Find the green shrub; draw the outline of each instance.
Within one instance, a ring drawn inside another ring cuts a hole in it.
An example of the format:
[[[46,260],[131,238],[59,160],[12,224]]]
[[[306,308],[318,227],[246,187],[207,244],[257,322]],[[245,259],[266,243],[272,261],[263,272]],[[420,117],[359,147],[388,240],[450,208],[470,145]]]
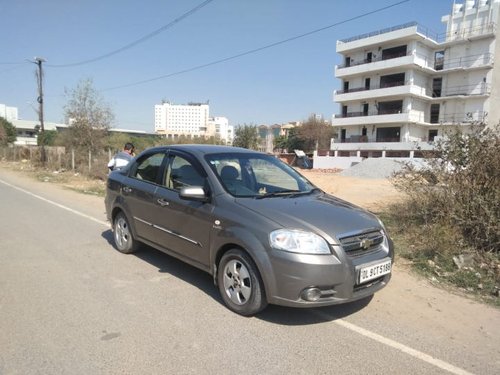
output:
[[[466,244],[481,251],[492,252],[500,252],[500,126],[493,128],[477,128],[470,134],[464,134],[458,130],[450,134],[436,145],[437,158],[428,159],[427,167],[418,169],[410,165],[395,175],[395,185],[408,196],[407,207],[408,213],[415,222],[422,224],[439,224],[457,228]]]

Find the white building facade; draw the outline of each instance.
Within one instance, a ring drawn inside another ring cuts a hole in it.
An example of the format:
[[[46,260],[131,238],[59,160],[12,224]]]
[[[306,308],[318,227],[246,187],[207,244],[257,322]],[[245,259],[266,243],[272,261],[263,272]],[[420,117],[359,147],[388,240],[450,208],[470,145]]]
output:
[[[173,104],[168,102],[164,102],[155,106],[155,133],[164,136],[169,139],[175,139],[180,136],[187,136],[192,138],[205,137],[203,138],[213,137],[218,138],[226,144],[232,144],[234,137],[234,128],[226,117],[209,117],[209,103],[190,103],[183,105]]]
[[[168,102],[164,102],[155,106],[155,133],[162,135],[168,138],[176,138],[182,135],[194,137],[200,137],[206,135],[209,117],[209,107],[208,103],[190,103],[183,105],[172,104]]]
[[[213,117],[209,118],[206,136],[213,136],[217,139],[220,139],[223,143],[228,145],[232,145],[234,138],[234,127],[231,125],[229,125],[229,120],[225,117]]]
[[[466,131],[475,124],[484,123],[492,126],[500,121],[500,76],[499,70],[500,48],[496,37],[499,17],[500,0],[470,0],[462,4],[453,4],[451,14],[441,18],[446,27],[446,34],[434,35],[416,23],[410,23],[343,40],[337,41],[337,52],[342,55],[343,63],[335,67],[335,76],[341,80],[341,89],[334,92],[334,100],[340,104],[340,113],[333,116],[332,125],[337,129],[338,137],[331,142],[331,153],[336,157],[353,157],[361,160],[365,157],[417,157],[420,149],[433,149],[432,142],[457,125]]]
[[[0,104],[0,117],[2,117],[8,121],[18,120],[18,108],[16,107],[10,107],[4,104]]]

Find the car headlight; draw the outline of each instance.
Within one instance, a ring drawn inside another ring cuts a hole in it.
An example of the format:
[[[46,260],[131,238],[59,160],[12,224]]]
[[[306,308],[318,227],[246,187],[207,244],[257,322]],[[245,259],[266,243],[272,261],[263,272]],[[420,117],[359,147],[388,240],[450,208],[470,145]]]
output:
[[[270,233],[270,245],[275,249],[297,253],[310,254],[329,254],[331,253],[327,242],[320,236],[313,233],[299,230],[280,229]]]

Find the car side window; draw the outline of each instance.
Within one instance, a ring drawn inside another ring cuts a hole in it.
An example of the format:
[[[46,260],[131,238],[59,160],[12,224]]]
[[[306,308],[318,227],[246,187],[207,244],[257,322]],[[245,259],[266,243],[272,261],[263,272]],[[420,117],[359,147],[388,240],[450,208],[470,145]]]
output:
[[[136,164],[132,168],[130,176],[139,179],[151,182],[156,183],[158,174],[159,174],[161,165],[165,156],[165,153],[158,153],[156,154],[148,155],[138,160]]]
[[[176,155],[173,155],[169,163],[165,175],[164,185],[168,188],[178,191],[183,187],[188,186],[205,186],[205,179],[196,169],[191,162],[184,158]]]

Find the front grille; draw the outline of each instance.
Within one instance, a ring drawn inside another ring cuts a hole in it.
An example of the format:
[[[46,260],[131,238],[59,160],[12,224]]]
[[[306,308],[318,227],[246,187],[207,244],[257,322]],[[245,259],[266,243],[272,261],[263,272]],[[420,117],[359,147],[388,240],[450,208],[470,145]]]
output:
[[[342,247],[348,256],[354,257],[367,254],[378,250],[380,246],[384,241],[384,235],[382,231],[373,231],[339,238],[340,243]]]

